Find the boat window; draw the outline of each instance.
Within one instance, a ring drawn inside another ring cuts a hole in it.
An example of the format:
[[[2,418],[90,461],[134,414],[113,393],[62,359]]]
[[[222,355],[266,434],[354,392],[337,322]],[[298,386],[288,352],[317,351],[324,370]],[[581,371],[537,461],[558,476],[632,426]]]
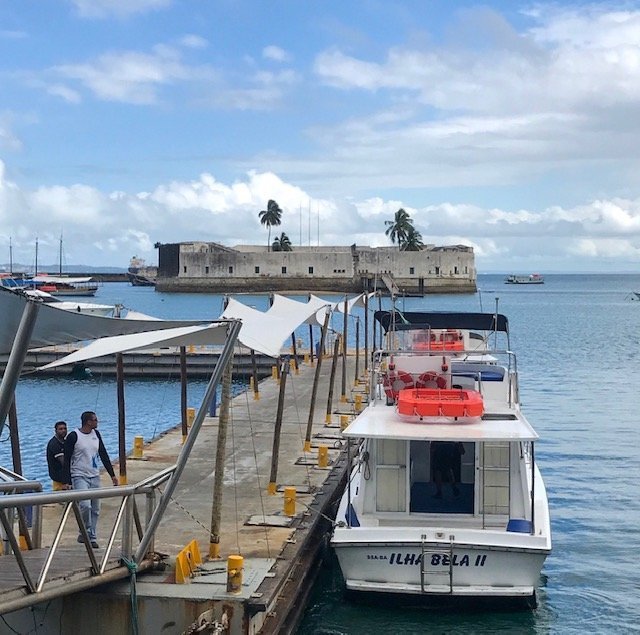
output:
[[[376,510],[380,512],[401,511],[406,511],[406,454],[407,442],[402,440],[388,439],[379,439],[376,444]]]
[[[483,494],[483,514],[509,514],[510,456],[510,444],[506,442],[485,442],[481,451],[482,471],[484,481]]]

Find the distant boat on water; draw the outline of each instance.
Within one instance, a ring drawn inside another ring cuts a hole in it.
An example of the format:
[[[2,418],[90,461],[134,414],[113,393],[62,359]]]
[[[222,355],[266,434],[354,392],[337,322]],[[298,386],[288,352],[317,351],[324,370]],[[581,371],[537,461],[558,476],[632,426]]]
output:
[[[127,274],[128,279],[132,286],[155,286],[158,272],[158,268],[154,266],[147,266],[143,258],[131,257],[131,259]]]
[[[512,274],[508,275],[505,279],[506,284],[544,284],[544,277],[539,274],[535,273],[528,275],[518,275]]]

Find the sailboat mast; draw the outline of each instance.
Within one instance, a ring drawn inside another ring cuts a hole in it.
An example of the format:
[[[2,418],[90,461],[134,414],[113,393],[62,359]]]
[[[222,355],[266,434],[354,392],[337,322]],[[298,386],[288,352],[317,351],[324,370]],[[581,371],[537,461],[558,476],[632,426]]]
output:
[[[35,259],[34,276],[37,276],[38,272],[38,237],[36,237],[35,248]]]
[[[10,237],[9,252],[9,262],[10,274],[13,274],[13,265],[12,246],[12,237]]]
[[[63,257],[62,248],[62,243],[63,237],[61,232],[59,243],[59,275],[62,276],[62,266],[63,268],[62,261]]]

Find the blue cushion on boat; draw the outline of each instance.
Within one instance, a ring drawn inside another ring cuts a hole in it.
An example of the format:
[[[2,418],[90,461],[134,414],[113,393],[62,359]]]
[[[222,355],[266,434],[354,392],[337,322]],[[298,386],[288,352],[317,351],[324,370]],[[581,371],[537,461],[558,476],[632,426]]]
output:
[[[484,370],[479,372],[461,371],[456,371],[454,367],[451,374],[455,377],[456,376],[469,377],[477,380],[479,376],[482,381],[503,381],[503,374],[499,372],[489,371]]]
[[[530,520],[522,519],[509,519],[507,526],[507,532],[531,533],[531,529],[532,525]]]
[[[351,503],[349,503],[345,515],[345,519],[349,527],[360,527],[360,524],[357,515],[353,506]]]

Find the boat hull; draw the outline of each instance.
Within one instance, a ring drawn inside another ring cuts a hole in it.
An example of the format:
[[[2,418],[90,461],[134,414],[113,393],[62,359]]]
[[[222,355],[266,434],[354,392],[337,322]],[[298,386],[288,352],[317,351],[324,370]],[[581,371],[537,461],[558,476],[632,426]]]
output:
[[[491,546],[453,545],[438,543],[381,545],[376,543],[346,544],[334,539],[333,544],[348,590],[355,592],[440,596],[533,597],[547,552],[495,545]]]

